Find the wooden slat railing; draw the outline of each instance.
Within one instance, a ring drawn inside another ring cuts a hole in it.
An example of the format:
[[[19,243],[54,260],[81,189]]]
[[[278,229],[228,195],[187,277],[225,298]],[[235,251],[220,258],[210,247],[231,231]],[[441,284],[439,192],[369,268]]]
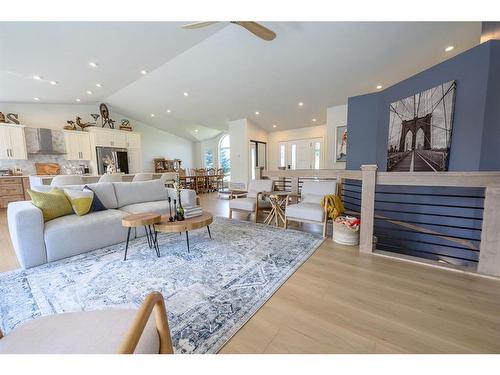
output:
[[[290,182],[290,190],[298,194],[301,179],[338,179],[341,183],[347,180],[356,180],[361,181],[361,200],[360,209],[361,215],[360,244],[359,248],[361,253],[373,253],[373,236],[375,213],[375,191],[377,185],[440,187],[452,187],[485,188],[485,196],[480,247],[479,262],[477,271],[481,274],[500,277],[500,172],[384,172],[377,172],[377,165],[363,165],[360,171],[354,170],[325,169],[317,170],[280,170],[270,171],[257,169],[255,178],[285,179]]]

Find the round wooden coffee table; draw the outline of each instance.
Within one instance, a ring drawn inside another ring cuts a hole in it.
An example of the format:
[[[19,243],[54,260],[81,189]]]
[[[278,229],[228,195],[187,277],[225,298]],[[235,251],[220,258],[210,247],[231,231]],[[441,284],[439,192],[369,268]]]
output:
[[[126,261],[127,256],[130,234],[132,228],[136,228],[142,226],[144,226],[145,229],[149,247],[154,248],[158,257],[160,257],[160,253],[159,248],[157,241],[157,236],[155,228],[155,224],[159,223],[161,220],[161,215],[156,213],[142,213],[140,214],[133,214],[122,218],[122,226],[128,227],[128,229],[124,259]]]
[[[188,253],[190,249],[189,244],[189,236],[188,232],[192,230],[198,229],[206,226],[207,228],[210,239],[212,238],[209,226],[213,221],[213,217],[211,213],[207,212],[203,212],[202,216],[199,216],[183,220],[184,221],[176,221],[170,222],[168,214],[161,217],[161,222],[153,226],[157,232],[170,233],[180,232],[185,232],[186,236],[187,247]]]

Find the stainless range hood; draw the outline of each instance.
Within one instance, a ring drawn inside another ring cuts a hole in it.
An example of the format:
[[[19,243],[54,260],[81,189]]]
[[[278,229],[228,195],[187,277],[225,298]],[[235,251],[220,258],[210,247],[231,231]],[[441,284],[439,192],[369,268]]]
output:
[[[66,153],[54,150],[53,145],[53,140],[52,133],[51,129],[42,128],[38,128],[36,131],[37,146],[35,150],[28,154],[35,155],[63,155]]]

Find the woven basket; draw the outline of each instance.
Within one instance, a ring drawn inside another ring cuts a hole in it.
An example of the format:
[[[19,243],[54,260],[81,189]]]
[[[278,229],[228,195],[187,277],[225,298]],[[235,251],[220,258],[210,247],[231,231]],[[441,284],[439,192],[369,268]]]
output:
[[[332,238],[334,242],[344,245],[350,245],[354,246],[359,244],[359,229],[352,229],[345,225],[341,223],[333,222],[333,234]]]

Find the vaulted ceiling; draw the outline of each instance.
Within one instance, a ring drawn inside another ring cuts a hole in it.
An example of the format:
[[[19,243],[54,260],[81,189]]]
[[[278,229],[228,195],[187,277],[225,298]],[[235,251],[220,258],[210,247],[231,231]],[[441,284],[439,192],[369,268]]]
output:
[[[220,23],[203,29],[183,30],[180,22],[151,22],[47,23],[0,23],[0,102],[34,102],[34,97],[45,103],[92,103],[107,102],[114,110],[132,118],[192,140],[210,138],[226,128],[228,121],[246,117],[268,131],[289,129],[325,123],[327,107],[346,103],[347,97],[375,91],[378,84],[386,87],[478,44],[481,25],[473,22],[392,23],[306,22],[262,22],[277,33],[277,38],[271,42],[260,40],[242,28],[228,23]],[[451,53],[443,51],[449,44],[456,47]],[[89,62],[95,62],[98,67],[90,67]]]

